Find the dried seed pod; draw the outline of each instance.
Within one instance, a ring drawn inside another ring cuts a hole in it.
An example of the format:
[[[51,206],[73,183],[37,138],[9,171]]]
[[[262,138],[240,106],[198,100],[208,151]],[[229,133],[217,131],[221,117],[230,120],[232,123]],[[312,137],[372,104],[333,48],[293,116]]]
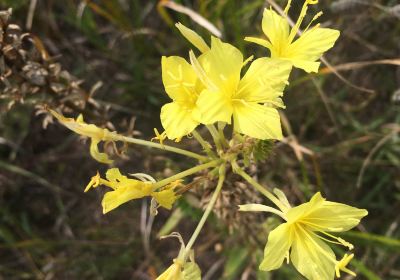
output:
[[[54,108],[61,110],[67,107],[77,110],[81,110],[85,107],[88,94],[81,87],[82,81],[78,79],[62,68],[61,64],[54,62],[48,54],[41,40],[32,34],[26,33],[16,24],[9,23],[12,10],[0,11],[0,98],[2,102],[0,105],[4,106],[9,110],[14,104],[24,102],[28,97],[35,108],[40,108],[38,105],[45,103]]]
[[[252,187],[242,181],[241,177],[231,172],[227,174],[227,178],[222,189],[219,197],[216,202],[213,212],[218,218],[221,221],[225,224],[230,232],[237,230],[246,241],[254,242],[255,237],[248,234],[248,228],[252,228],[253,232],[258,232],[257,229],[263,224],[263,219],[261,215],[251,215],[238,211],[238,205],[250,203],[262,203],[262,196]],[[197,189],[201,197],[201,204],[204,209],[208,203],[215,189],[215,182],[207,181],[202,188]]]

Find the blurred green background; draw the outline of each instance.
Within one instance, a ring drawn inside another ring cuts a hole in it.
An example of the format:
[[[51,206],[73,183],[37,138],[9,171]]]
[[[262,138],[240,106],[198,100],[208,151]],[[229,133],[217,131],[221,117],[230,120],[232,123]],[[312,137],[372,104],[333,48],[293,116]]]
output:
[[[14,8],[10,23],[19,25],[23,32],[30,32],[39,38],[51,60],[77,79],[57,79],[57,83],[69,88],[73,80],[80,93],[71,100],[42,86],[25,95],[22,102],[18,78],[12,85],[16,90],[0,94],[0,279],[153,279],[168,266],[178,252],[179,244],[174,239],[158,240],[157,235],[167,220],[187,241],[202,212],[184,198],[173,211],[173,218],[168,220],[171,213],[161,210],[153,225],[149,250],[144,249],[143,221],[146,217],[148,201],[135,201],[122,206],[106,215],[101,214],[101,190],[83,193],[84,187],[97,170],[104,171],[105,167],[93,161],[88,152],[88,144],[57,124],[46,125],[46,114],[40,114],[44,104],[67,110],[71,117],[83,112],[89,121],[115,128],[119,131],[146,139],[153,137],[153,127],[161,128],[158,110],[168,99],[162,87],[160,63],[161,55],[179,55],[187,57],[190,46],[172,25],[179,21],[203,35],[208,40],[210,33],[188,16],[167,7],[169,1],[109,0],[86,1],[26,0],[0,0],[0,9]],[[325,13],[320,19],[322,25],[340,29],[341,36],[333,49],[325,57],[336,70],[322,65],[320,73],[311,76],[294,69],[284,99],[287,107],[284,111],[287,144],[277,144],[268,160],[261,163],[257,171],[260,181],[284,189],[293,202],[305,202],[315,191],[321,191],[328,199],[368,209],[369,213],[358,228],[342,235],[355,244],[357,260],[351,263],[358,274],[357,279],[400,279],[400,69],[400,6],[397,0],[337,0],[323,1],[310,9],[315,13],[322,9]],[[242,229],[229,230],[231,221],[221,221],[212,216],[213,223],[208,223],[196,245],[196,260],[202,268],[204,279],[303,279],[289,264],[275,273],[259,273],[256,268],[267,236],[260,236],[261,244],[257,251],[244,239]],[[244,36],[261,36],[262,8],[270,6],[265,0],[174,1],[202,16],[221,30],[223,39],[235,45],[248,56],[254,54],[259,57],[267,54],[265,49],[243,41]],[[126,172],[147,172],[159,179],[191,165],[179,157],[134,147],[127,151],[128,157],[118,158],[117,165]],[[291,13],[296,17],[303,2],[294,0]],[[189,138],[181,143],[188,149],[197,149]],[[275,1],[283,8],[287,1]],[[268,219],[266,225],[273,224],[275,220]],[[263,221],[265,217],[261,213],[257,219]],[[39,59],[47,68],[50,63]],[[1,64],[2,77],[6,72]],[[13,71],[23,71],[17,67]]]

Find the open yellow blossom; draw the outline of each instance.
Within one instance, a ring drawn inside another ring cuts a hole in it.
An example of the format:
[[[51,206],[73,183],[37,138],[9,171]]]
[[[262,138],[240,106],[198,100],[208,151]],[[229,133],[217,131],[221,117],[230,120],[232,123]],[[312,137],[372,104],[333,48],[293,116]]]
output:
[[[236,48],[228,43],[224,43],[218,38],[212,37],[210,50],[203,54],[197,59],[192,52],[190,53],[191,63],[197,75],[206,88],[200,94],[196,103],[201,114],[201,124],[211,124],[219,121],[230,123],[233,116],[235,131],[259,139],[278,139],[282,138],[280,118],[277,107],[284,107],[281,97],[291,70],[291,64],[285,60],[266,58],[261,58],[252,62],[246,74],[241,79],[241,69],[245,64],[242,53]]]
[[[321,28],[318,24],[310,28],[311,23],[319,17],[323,12],[317,13],[299,38],[295,40],[295,36],[299,31],[303,20],[307,13],[308,5],[317,4],[319,0],[305,0],[304,4],[297,21],[293,28],[289,31],[290,27],[287,18],[280,15],[271,9],[265,9],[263,14],[262,27],[263,31],[268,38],[268,40],[250,37],[246,37],[245,40],[259,44],[269,49],[271,53],[271,58],[281,58],[289,60],[295,67],[300,68],[308,72],[317,72],[320,64],[317,60],[321,57],[323,53],[332,47],[341,33],[337,30],[326,28]],[[285,10],[285,15],[287,16],[291,1],[289,0]]]
[[[169,139],[178,139],[192,132],[199,123],[198,116],[198,110],[196,104],[198,96],[202,89],[202,85],[191,66],[185,59],[178,56],[164,57],[163,55],[162,60],[162,78],[166,93],[173,101],[164,105],[161,110],[161,122]]]
[[[106,193],[103,198],[102,202],[103,212],[104,214],[131,200],[151,196],[155,198],[158,204],[168,209],[171,209],[173,204],[178,197],[175,193],[175,189],[178,185],[175,183],[165,186],[163,190],[158,192],[153,191],[153,183],[149,182],[144,182],[139,180],[127,178],[127,177],[121,174],[118,168],[111,168],[106,173],[106,180],[100,177],[99,173],[92,177],[88,185],[86,186],[85,191],[86,192],[92,187],[97,187],[100,185],[104,185],[112,189],[112,191]]]
[[[302,275],[311,280],[333,280],[336,272],[337,277],[341,270],[354,275],[346,266],[353,256],[345,256],[341,261],[337,261],[335,254],[326,242],[343,245],[353,250],[353,245],[344,240],[329,233],[330,232],[341,232],[349,230],[359,224],[361,218],[369,213],[364,209],[359,209],[344,204],[326,201],[319,192],[312,197],[310,201],[293,208],[289,208],[283,212],[275,209],[271,212],[271,207],[257,204],[244,205],[240,206],[240,211],[263,211],[276,213],[287,221],[270,232],[264,254],[264,258],[260,266],[261,270],[269,271],[279,268],[286,257],[289,262],[289,255],[292,262],[295,267]]]
[[[82,114],[81,116],[80,114],[76,120],[72,118],[67,118],[57,112],[53,110],[49,110],[52,115],[62,124],[69,129],[80,135],[91,138],[90,153],[93,158],[100,162],[104,163],[109,164],[113,162],[106,153],[99,152],[98,145],[100,141],[115,141],[117,136],[116,132],[112,132],[104,128],[100,128],[93,124],[88,124],[84,122]]]

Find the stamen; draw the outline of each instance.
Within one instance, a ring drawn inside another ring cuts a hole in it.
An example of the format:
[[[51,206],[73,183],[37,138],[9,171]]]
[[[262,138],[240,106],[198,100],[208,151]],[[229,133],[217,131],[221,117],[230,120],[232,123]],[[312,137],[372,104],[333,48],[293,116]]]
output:
[[[324,228],[319,225],[306,221],[301,221],[301,223],[315,228],[314,232],[315,231],[319,232],[333,239],[338,241],[338,242],[330,240],[327,239],[321,236],[317,235],[320,238],[328,242],[345,246],[351,250],[355,247],[350,243],[343,239],[339,237],[337,237],[323,230],[320,229]]]
[[[298,32],[300,28],[301,24],[307,13],[308,7],[308,1],[310,0],[306,0],[306,2],[304,3],[301,11],[297,21],[296,23],[291,30],[288,38],[288,42],[291,43]]]
[[[167,136],[166,137],[166,133],[165,131],[160,134],[157,128],[154,128],[154,131],[156,136],[151,139],[151,141],[159,141],[162,147],[164,148],[163,143]]]
[[[292,0],[288,0],[287,4],[284,10],[284,12],[287,16],[288,14],[288,12],[291,6],[291,4]]]
[[[313,18],[308,25],[304,30],[303,33],[307,31],[313,22],[319,18],[323,13],[322,11],[321,11],[317,13]],[[312,28],[320,27],[319,26],[319,24],[317,24],[317,25]]]
[[[199,61],[197,59],[192,50],[189,53],[190,61],[193,68],[198,77],[201,81],[208,89],[213,91],[217,91],[218,89],[207,76]]]
[[[248,64],[249,62],[253,60],[254,56],[252,55],[249,57],[243,62],[242,67],[242,68]]]
[[[336,263],[335,267],[336,277],[340,278],[340,271],[343,271],[353,276],[356,276],[356,273],[347,268],[346,267],[351,260],[353,259],[354,255],[354,254],[349,255],[345,254],[343,258],[338,262]]]
[[[324,231],[318,231],[326,235],[327,236],[331,237],[331,238],[336,240],[342,245],[350,249],[351,250],[355,247],[350,243],[339,237],[337,237],[328,233]]]

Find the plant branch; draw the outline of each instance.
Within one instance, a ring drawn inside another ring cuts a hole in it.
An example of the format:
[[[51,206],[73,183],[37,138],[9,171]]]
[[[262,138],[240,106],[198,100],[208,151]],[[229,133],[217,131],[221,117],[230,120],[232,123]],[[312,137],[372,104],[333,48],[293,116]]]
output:
[[[115,138],[118,140],[129,143],[136,144],[149,147],[151,148],[155,148],[172,152],[183,155],[203,161],[207,160],[207,157],[203,156],[199,154],[182,149],[166,145],[153,142],[145,140],[139,139],[134,138],[121,135],[119,135]]]
[[[226,169],[225,164],[220,165],[219,174],[219,179],[215,190],[208,205],[195,230],[187,244],[185,248],[184,257],[185,261],[188,256],[192,247],[203,227],[210,213],[214,206],[222,188],[225,178]]]

